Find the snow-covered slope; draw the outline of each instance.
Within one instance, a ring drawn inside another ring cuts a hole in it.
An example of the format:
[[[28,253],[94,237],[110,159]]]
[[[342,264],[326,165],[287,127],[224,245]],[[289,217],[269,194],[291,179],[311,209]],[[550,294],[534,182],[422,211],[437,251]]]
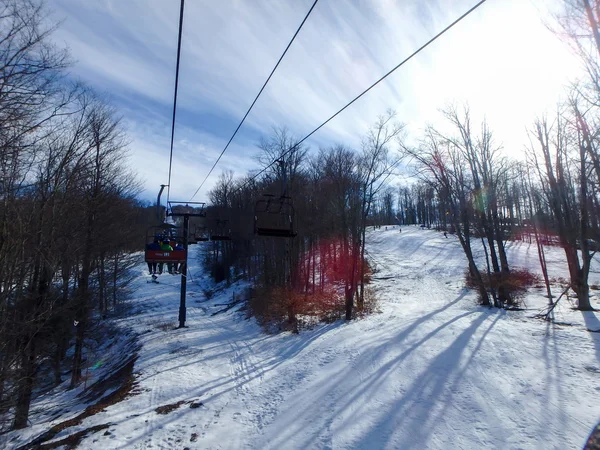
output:
[[[372,231],[368,237],[368,252],[376,270],[372,282],[378,293],[380,313],[353,322],[322,325],[298,335],[267,335],[235,309],[211,316],[245,286],[239,283],[207,300],[202,292],[209,284],[197,265],[190,270],[187,329],[175,330],[179,301],[178,278],[163,275],[161,284],[147,284],[141,265],[135,301],[141,312],[122,321],[140,333],[141,348],[136,365],[140,393],[84,420],[82,424],[57,435],[54,440],[95,425],[110,423],[108,430],[89,435],[79,444],[80,449],[155,448],[223,449],[579,449],[600,415],[600,335],[586,329],[600,329],[596,314],[571,311],[567,302],[557,310],[558,319],[573,326],[552,325],[531,317],[546,303],[539,288],[525,299],[529,310],[507,312],[476,306],[475,295],[462,287],[466,261],[455,238],[415,227],[404,227],[401,233],[391,228]],[[536,247],[521,243],[510,245],[511,262],[537,271]],[[552,276],[567,276],[560,249],[547,250]],[[9,443],[10,449],[26,442],[27,432]],[[158,414],[157,408],[183,402],[166,414]],[[591,283],[600,283],[600,273],[592,272]]]

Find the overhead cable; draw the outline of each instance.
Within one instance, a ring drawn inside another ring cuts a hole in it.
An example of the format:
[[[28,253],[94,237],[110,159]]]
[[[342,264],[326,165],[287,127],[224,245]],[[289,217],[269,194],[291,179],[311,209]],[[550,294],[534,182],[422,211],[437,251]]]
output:
[[[374,87],[415,56],[457,24],[487,1],[488,0],[481,0],[449,25],[441,31],[384,75],[331,116],[312,131],[301,139],[280,156],[258,172],[245,183],[236,190],[240,190],[252,182],[281,159],[289,154],[310,137],[342,112],[368,92]]]
[[[169,201],[170,193],[172,164],[173,152],[174,136],[176,116],[177,99],[180,59],[182,35],[182,31],[184,14],[184,0],[181,0],[178,39],[177,54],[175,78],[175,83],[173,107],[171,136],[168,179],[167,192],[167,206]]]
[[[263,91],[278,67],[288,50],[319,0],[315,0],[302,22],[296,31],[268,77],[240,122],[224,148],[206,176],[191,198],[191,202],[203,186],[209,177],[234,138],[239,130]]]

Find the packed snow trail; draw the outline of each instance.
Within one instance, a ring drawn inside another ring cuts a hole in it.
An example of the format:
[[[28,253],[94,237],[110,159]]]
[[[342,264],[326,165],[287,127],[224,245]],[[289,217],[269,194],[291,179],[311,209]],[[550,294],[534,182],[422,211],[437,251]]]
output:
[[[594,314],[569,310],[567,302],[557,313],[559,319],[573,326],[555,326],[530,317],[544,306],[543,289],[536,289],[526,299],[528,311],[502,311],[476,306],[475,294],[463,288],[466,262],[456,238],[416,227],[403,227],[402,232],[391,228],[369,232],[367,250],[375,269],[372,286],[376,289],[381,312],[361,320],[323,325],[299,334],[265,335],[255,323],[234,310],[211,316],[245,286],[238,284],[207,300],[202,292],[209,284],[197,266],[191,268],[195,281],[189,284],[187,329],[175,330],[179,297],[177,277],[162,276],[161,285],[146,284],[141,269],[136,302],[141,312],[122,321],[137,330],[143,347],[136,365],[140,393],[94,416],[68,433],[110,421],[109,432],[92,434],[81,442],[79,449],[156,448],[233,449],[580,449],[600,414],[600,335],[585,330],[600,324]],[[536,247],[521,243],[508,246],[511,260],[538,272]],[[547,255],[552,276],[565,276],[566,270],[560,249],[549,249]],[[165,415],[156,413],[157,408],[183,402]],[[590,282],[598,284],[599,274],[593,271]]]

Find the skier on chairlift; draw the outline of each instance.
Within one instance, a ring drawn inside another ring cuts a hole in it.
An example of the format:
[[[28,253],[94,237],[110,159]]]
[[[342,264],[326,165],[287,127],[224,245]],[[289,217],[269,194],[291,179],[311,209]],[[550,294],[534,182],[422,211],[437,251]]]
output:
[[[160,250],[172,252],[173,250],[168,240],[165,240],[160,246]],[[169,273],[172,274],[173,266],[174,265],[170,262],[167,263],[167,268]],[[159,263],[159,274],[162,274],[163,270],[163,263]]]
[[[174,263],[174,273],[177,274],[182,273],[184,264],[184,262],[182,262],[176,263],[178,262]],[[183,251],[185,250],[182,244],[177,242],[174,248],[174,251]]]
[[[151,275],[156,275],[157,269],[157,262],[147,262],[149,273]],[[154,239],[153,243],[147,244],[147,249],[150,250],[160,250],[161,248],[158,239]]]

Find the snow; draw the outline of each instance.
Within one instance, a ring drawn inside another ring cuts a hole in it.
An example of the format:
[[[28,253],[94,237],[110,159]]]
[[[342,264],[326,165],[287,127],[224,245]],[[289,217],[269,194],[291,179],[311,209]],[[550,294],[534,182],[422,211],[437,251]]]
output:
[[[139,392],[55,436],[54,441],[96,425],[109,423],[108,434],[103,430],[84,437],[78,449],[145,449],[150,448],[247,449],[580,449],[600,416],[600,334],[587,331],[600,329],[595,313],[574,311],[564,298],[557,308],[556,321],[571,325],[554,325],[532,317],[545,306],[545,289],[532,289],[526,299],[526,311],[504,311],[477,306],[475,293],[465,290],[463,280],[466,262],[456,238],[416,227],[391,228],[369,231],[367,252],[375,268],[372,285],[378,294],[380,312],[359,320],[320,325],[297,335],[288,333],[268,335],[236,308],[212,315],[248,286],[239,281],[207,298],[204,294],[212,286],[197,261],[203,244],[195,245],[188,283],[187,329],[178,329],[179,277],[162,275],[160,284],[149,283],[142,264],[135,285],[137,314],[121,319],[119,325],[136,331],[141,348],[135,366]],[[71,417],[65,413],[58,421],[42,423],[42,416],[33,415],[31,429],[6,434],[0,444],[10,449],[26,443],[49,426]],[[539,272],[536,247],[522,242],[509,244],[509,262]],[[568,277],[562,250],[548,247],[546,255],[551,277]],[[600,265],[593,263],[590,284],[600,284]],[[156,408],[182,402],[179,407],[166,414],[157,414]],[[592,304],[599,305],[594,294]]]

